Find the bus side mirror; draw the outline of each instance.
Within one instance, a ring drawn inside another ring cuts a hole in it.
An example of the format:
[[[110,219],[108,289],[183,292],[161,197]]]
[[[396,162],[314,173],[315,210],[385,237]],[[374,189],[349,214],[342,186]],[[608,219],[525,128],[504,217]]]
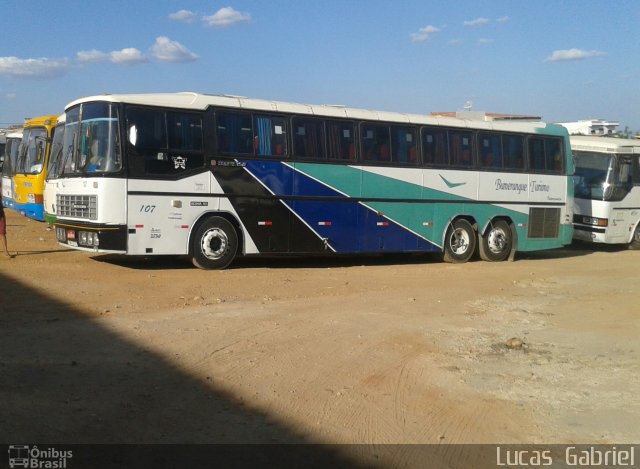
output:
[[[135,125],[133,125],[129,128],[128,133],[128,138],[131,145],[135,147],[137,140],[137,129]]]

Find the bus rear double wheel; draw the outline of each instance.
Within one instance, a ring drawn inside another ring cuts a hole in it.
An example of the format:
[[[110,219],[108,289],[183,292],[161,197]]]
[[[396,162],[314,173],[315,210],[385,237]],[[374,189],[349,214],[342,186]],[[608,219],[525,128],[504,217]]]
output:
[[[218,270],[226,268],[234,259],[238,248],[238,236],[236,231],[232,224],[224,218],[219,216],[211,216],[202,222],[196,229],[191,240],[191,262],[198,268],[210,270]]]
[[[505,261],[509,257],[513,244],[513,238],[511,228],[507,222],[503,220],[496,220],[491,222],[484,235],[479,235],[479,253],[482,260],[493,262]]]
[[[493,221],[484,234],[477,233],[472,224],[467,219],[458,219],[452,222],[447,232],[445,240],[443,258],[445,262],[454,263],[463,263],[469,261],[473,256],[478,246],[481,260],[492,262],[505,261],[510,255],[513,243],[513,237],[511,228],[507,222],[502,220]]]

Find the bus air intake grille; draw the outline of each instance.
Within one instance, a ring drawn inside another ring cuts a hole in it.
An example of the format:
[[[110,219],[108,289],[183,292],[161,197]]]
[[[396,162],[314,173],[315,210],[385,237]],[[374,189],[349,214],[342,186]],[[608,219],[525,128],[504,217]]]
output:
[[[97,220],[98,216],[97,209],[97,195],[62,195],[58,194],[56,198],[57,206],[57,216],[62,217],[68,217],[92,220]]]
[[[528,234],[529,238],[553,238],[558,237],[559,233],[560,219],[560,208],[530,208],[529,217],[529,229]]]

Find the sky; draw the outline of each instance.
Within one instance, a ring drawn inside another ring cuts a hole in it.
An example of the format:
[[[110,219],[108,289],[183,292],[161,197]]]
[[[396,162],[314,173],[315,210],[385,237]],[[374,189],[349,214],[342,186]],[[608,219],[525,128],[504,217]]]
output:
[[[35,0],[3,0],[3,18],[0,39],[0,128],[39,115],[62,113],[68,103],[81,97],[106,93],[197,92],[312,104],[338,104],[357,108],[425,114],[435,111],[458,111],[469,105],[473,111],[543,116],[548,123],[600,118],[620,122],[620,130],[640,131],[640,4],[637,0],[601,1],[526,0],[466,0],[444,1],[418,0],[108,0],[66,0],[58,2]]]

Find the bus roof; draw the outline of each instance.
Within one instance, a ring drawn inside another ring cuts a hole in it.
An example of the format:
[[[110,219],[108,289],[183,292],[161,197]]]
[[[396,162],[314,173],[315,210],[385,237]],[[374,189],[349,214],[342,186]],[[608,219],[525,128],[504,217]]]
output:
[[[587,136],[579,136],[570,136],[570,142],[572,150],[577,150],[607,153],[625,153],[629,154],[636,153],[640,153],[640,140],[636,139],[626,139],[609,137]]]
[[[65,110],[84,102],[101,101],[187,109],[205,110],[210,106],[230,107],[250,110],[293,113],[302,115],[388,121],[411,124],[434,125],[444,125],[467,128],[504,130],[518,132],[534,132],[538,129],[547,129],[542,133],[547,133],[550,129],[553,134],[566,135],[564,128],[558,129],[559,126],[542,122],[511,122],[483,121],[446,116],[431,116],[427,115],[380,111],[351,108],[339,105],[316,105],[254,99],[238,96],[203,94],[191,92],[182,92],[178,93],[120,94],[108,94],[86,97],[73,101],[66,106]]]
[[[54,126],[59,115],[58,113],[53,115],[48,115],[40,116],[33,118],[27,120],[24,125],[24,128],[34,127],[41,126]]]

